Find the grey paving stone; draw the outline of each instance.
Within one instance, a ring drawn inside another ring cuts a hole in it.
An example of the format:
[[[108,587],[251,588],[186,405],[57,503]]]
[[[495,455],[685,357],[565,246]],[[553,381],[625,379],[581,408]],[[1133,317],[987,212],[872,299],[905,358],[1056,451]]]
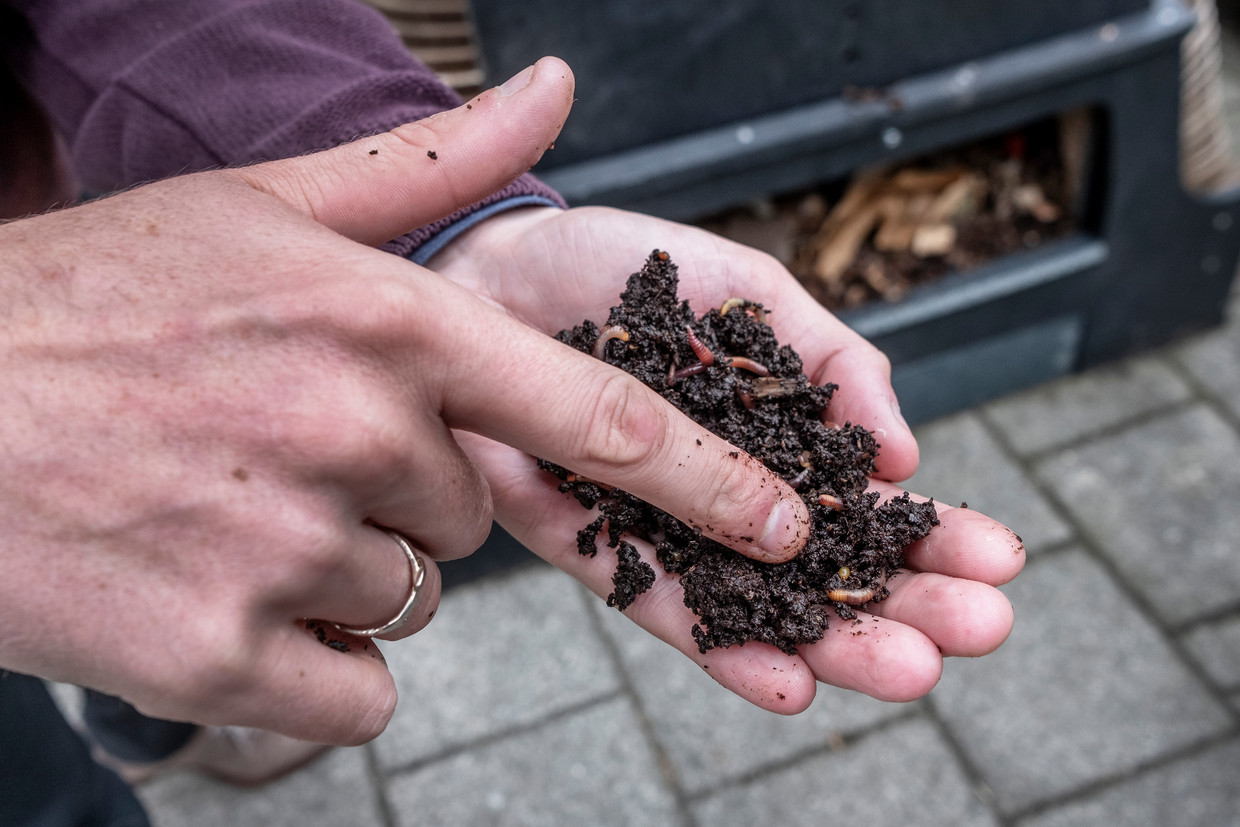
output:
[[[1230,321],[1224,328],[1194,337],[1175,350],[1177,357],[1194,376],[1227,406],[1233,416],[1240,417],[1240,301],[1233,300],[1231,304]]]
[[[1192,390],[1169,368],[1156,358],[1127,360],[1068,377],[988,404],[980,410],[1003,434],[1017,452],[1026,455],[1069,443],[1140,415],[1189,398]]]
[[[796,763],[781,771],[726,790],[695,804],[693,810],[698,824],[722,827],[770,824],[791,827],[832,824],[897,825],[989,825],[997,822],[973,793],[968,779],[932,724],[920,719],[893,726],[835,752],[824,753]]]
[[[1176,624],[1234,604],[1240,592],[1240,560],[1235,541],[1240,534],[1240,511],[1235,504],[1240,498],[1240,437],[1212,411],[1202,406],[1195,406],[1049,458],[1035,469],[1045,485],[1050,486],[1093,541],[1111,558],[1127,580],[1151,602],[1164,620]]]
[[[1122,773],[1165,754],[1192,745],[1231,726],[1231,715],[1211,698],[1175,656],[1149,620],[1126,600],[1098,564],[1077,550],[1034,558],[1024,572],[1004,589],[1015,607],[1016,623],[1012,636],[996,653],[981,659],[955,661],[931,696],[936,709],[994,793],[1003,811],[1010,813]]]
[[[138,793],[156,827],[238,827],[245,825],[263,825],[267,827],[311,827],[345,825],[352,827],[379,827],[383,824],[373,784],[368,775],[363,748],[334,750],[304,769],[270,785],[253,789],[245,789],[217,783],[198,775],[186,773],[163,777],[140,787]]]
[[[645,632],[619,613],[599,603],[597,609],[603,617],[604,627],[617,643],[624,669],[638,695],[644,714],[652,721],[655,736],[671,762],[682,789],[697,792],[838,739],[840,733],[851,733],[907,712],[907,706],[883,703],[853,692],[820,685],[814,704],[798,716],[784,716],[762,710],[724,689],[683,654]]]
[[[511,825],[674,825],[680,822],[674,797],[659,777],[656,757],[641,736],[639,722],[628,700],[617,699],[541,725],[534,730],[471,749],[390,779],[387,797],[397,826],[446,825],[507,827]]]
[[[1200,627],[1185,636],[1184,641],[1189,651],[1202,665],[1215,683],[1225,690],[1240,690],[1240,614],[1227,619]]]
[[[374,742],[382,766],[395,767],[516,726],[521,726],[618,689],[617,673],[594,632],[578,583],[556,569],[537,566],[448,591],[431,625],[411,638],[385,647],[390,669],[396,678],[401,699],[388,730]]]
[[[919,428],[915,432],[921,451],[921,462],[917,474],[904,485],[911,490],[952,505],[967,502],[970,506],[1005,524],[1022,537],[1028,549],[1035,550],[1071,539],[1072,530],[1055,512],[1018,466],[1010,460],[974,414],[965,412]]]
[[[1021,822],[1021,827],[1096,827],[1101,824],[1119,827],[1167,827],[1171,825],[1190,825],[1194,827],[1233,827],[1240,823],[1240,786],[1237,782],[1237,769],[1240,765],[1240,743],[1233,741],[1168,766],[1144,773],[1127,782],[1085,799],[1062,806],[1039,817]]]

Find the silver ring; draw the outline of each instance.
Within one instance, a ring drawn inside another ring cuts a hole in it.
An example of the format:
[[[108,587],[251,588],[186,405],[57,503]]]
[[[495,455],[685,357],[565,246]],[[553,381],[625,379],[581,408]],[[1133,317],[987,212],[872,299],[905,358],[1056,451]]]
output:
[[[375,526],[395,540],[407,556],[409,563],[412,584],[408,598],[399,613],[390,621],[378,627],[363,629],[354,628],[336,623],[331,624],[341,631],[355,636],[371,637],[386,634],[402,627],[409,619],[416,605],[426,571],[426,566],[408,539],[398,532],[381,526]]]

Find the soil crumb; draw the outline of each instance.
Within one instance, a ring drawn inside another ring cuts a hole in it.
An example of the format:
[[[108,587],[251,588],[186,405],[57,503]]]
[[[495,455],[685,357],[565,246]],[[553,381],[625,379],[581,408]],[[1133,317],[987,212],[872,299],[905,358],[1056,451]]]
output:
[[[855,607],[887,598],[886,582],[903,566],[904,549],[938,524],[933,503],[916,503],[906,494],[879,505],[878,494],[866,491],[879,446],[872,433],[860,426],[823,420],[836,385],[812,386],[797,353],[776,341],[760,302],[735,298],[699,317],[678,296],[678,270],[667,252],[656,250],[629,282],[603,328],[588,320],[556,337],[630,373],[708,429],[751,454],[790,483],[807,504],[812,520],[810,541],[794,560],[778,564],[758,563],[703,536],[701,532],[622,490],[612,489],[540,459],[540,466],[560,478],[560,488],[598,515],[577,534],[581,554],[595,557],[600,536],[618,555],[609,604],[623,610],[654,583],[656,573],[624,537],[637,537],[652,544],[659,566],[681,579],[685,603],[699,618],[691,631],[701,651],[761,640],[791,654],[797,647],[823,638],[831,614],[850,621],[856,617]]]

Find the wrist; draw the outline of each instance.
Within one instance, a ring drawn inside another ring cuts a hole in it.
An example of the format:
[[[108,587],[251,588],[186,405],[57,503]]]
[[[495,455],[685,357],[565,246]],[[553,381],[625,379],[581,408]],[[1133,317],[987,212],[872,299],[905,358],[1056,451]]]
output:
[[[455,263],[464,260],[477,262],[490,257],[504,254],[519,239],[532,231],[536,225],[564,213],[564,209],[545,203],[525,203],[507,204],[506,208],[481,217],[448,238],[421,260],[411,257],[414,261],[437,271],[451,269]]]

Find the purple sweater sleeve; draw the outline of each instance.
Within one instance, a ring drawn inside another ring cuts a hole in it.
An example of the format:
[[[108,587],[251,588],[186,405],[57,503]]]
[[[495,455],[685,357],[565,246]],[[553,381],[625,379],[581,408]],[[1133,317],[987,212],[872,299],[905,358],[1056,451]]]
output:
[[[460,99],[410,55],[381,14],[352,0],[2,0],[24,18],[25,30],[4,34],[13,71],[43,106],[66,142],[74,171],[88,190],[105,192],[185,172],[292,156],[328,147],[456,106]],[[386,246],[404,256],[467,215],[506,200],[564,205],[554,192],[528,173],[486,200]]]

